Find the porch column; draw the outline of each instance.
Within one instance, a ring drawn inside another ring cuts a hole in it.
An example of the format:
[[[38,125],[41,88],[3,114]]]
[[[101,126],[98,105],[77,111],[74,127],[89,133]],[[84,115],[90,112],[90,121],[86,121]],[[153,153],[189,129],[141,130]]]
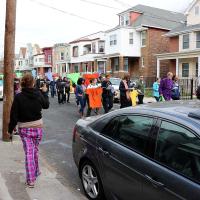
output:
[[[200,77],[200,56],[198,56],[198,77]]]
[[[159,79],[160,75],[160,59],[157,59],[157,76]]]
[[[111,65],[111,58],[109,58],[107,59],[106,68],[106,73],[111,73],[112,72]]]
[[[176,76],[179,76],[179,60],[180,59],[176,58]]]

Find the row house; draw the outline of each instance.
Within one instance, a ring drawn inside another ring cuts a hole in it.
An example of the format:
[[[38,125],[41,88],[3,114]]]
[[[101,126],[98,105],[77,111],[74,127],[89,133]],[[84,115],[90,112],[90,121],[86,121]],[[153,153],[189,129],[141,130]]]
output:
[[[70,45],[66,43],[59,43],[54,45],[52,50],[53,66],[52,72],[57,74],[61,76],[66,76],[66,73],[69,73],[71,71],[70,68]]]
[[[15,62],[15,70],[18,71],[22,71],[26,69],[28,64],[28,60],[26,58],[26,54],[27,48],[25,47],[21,47],[18,55],[16,55]]]
[[[95,57],[105,54],[105,32],[98,32],[78,39],[69,43],[70,45],[70,55],[71,59],[70,64],[71,72],[79,72],[83,74],[86,73],[103,72],[104,72],[105,66],[103,62],[101,66],[101,64],[97,68],[97,63]]]
[[[33,45],[29,43],[26,47],[21,47],[18,55],[16,56],[15,61],[15,71],[30,71],[35,70],[35,71],[38,75],[41,74],[43,75],[51,69],[52,69],[53,64],[52,55],[52,47],[46,47],[42,49],[37,44]]]
[[[167,33],[171,30],[184,23],[185,17],[182,13],[178,13],[142,5],[138,5],[118,14],[119,20],[119,25],[111,30],[106,31],[105,36],[105,54],[96,57],[97,67],[103,68],[100,66],[105,66],[104,72],[110,73],[116,76],[122,77],[126,72],[130,73],[132,77],[137,77],[141,74],[146,77],[155,77],[157,69],[156,66],[157,63],[155,54],[169,52],[169,38],[163,37],[163,35]]]
[[[189,6],[185,13],[186,18],[186,23],[172,30],[163,36],[169,39],[170,45],[170,49],[169,53],[159,54],[157,56],[157,76],[160,77],[164,76],[162,75],[163,68],[167,68],[167,70],[172,72],[181,78],[192,78],[200,76],[200,0],[195,0]],[[171,64],[162,66],[162,63],[167,61]]]

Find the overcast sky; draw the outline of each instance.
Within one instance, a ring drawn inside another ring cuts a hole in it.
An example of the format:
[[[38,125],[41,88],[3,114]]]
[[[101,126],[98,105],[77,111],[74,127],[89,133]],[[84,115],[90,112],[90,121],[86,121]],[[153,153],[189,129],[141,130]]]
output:
[[[132,6],[139,4],[142,4],[174,11],[183,12],[192,0],[166,0],[168,1],[160,0],[17,0],[17,13],[16,36],[16,52],[19,52],[19,47],[24,46],[28,43],[38,43],[42,47],[47,46],[51,46],[56,43],[64,42],[68,42],[91,33],[97,32],[101,30],[105,30],[115,26],[118,24],[118,17],[116,14],[127,9]],[[2,55],[3,49],[4,37],[5,15],[6,0],[0,0],[0,56]],[[47,5],[61,10],[66,12],[60,12],[44,6],[37,3],[40,2]],[[107,5],[108,7],[102,7],[88,2]],[[89,20],[84,20],[80,18],[73,16],[74,14]],[[109,6],[114,8],[109,8]]]

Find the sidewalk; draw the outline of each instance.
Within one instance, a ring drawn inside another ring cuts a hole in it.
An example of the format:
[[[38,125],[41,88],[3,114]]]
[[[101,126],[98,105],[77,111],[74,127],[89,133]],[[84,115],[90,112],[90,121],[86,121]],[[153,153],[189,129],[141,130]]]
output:
[[[34,189],[26,188],[25,185],[25,179],[24,158],[24,154],[19,136],[14,136],[14,139],[12,143],[5,143],[0,140],[0,200],[69,200],[76,200],[85,199],[78,191],[76,194],[71,191],[59,182],[56,178],[57,175],[55,171],[47,164],[43,158],[40,159],[40,166],[42,174],[37,181]]]

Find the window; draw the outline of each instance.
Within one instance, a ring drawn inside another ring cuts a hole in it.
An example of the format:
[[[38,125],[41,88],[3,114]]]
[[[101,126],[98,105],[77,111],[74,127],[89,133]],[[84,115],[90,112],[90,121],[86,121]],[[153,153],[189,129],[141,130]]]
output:
[[[141,67],[144,68],[145,64],[145,60],[143,56],[141,59]]]
[[[124,16],[124,20],[125,26],[129,25],[130,23],[129,14],[128,14]]]
[[[187,35],[183,35],[183,49],[188,49],[189,47],[189,34],[185,34]]]
[[[117,117],[113,119],[108,122],[106,126],[105,126],[101,132],[102,134],[108,136],[109,137],[113,137],[114,134],[117,130],[118,125],[119,117]]]
[[[76,64],[74,67],[75,74],[76,73],[80,72],[79,71],[79,68]]]
[[[146,45],[147,31],[142,31],[141,34],[141,43],[142,47],[146,46]]]
[[[94,41],[92,44],[92,53],[96,53],[96,43]]]
[[[48,55],[48,63],[51,63],[52,59],[52,56],[50,55]]]
[[[200,32],[197,32],[196,35],[196,48],[200,48]]]
[[[198,77],[198,62],[196,62],[196,77]]]
[[[151,129],[153,123],[153,119],[151,118],[140,116],[121,116],[120,119],[118,126],[118,130],[116,134],[115,139],[121,143],[139,152],[144,153],[145,153],[146,148],[148,140],[149,133]]]
[[[124,16],[122,16],[120,17],[121,21],[121,26],[124,26]]]
[[[78,46],[74,46],[73,49],[73,57],[78,57]]]
[[[60,60],[64,60],[64,53],[62,51],[60,54]]]
[[[117,45],[117,35],[115,34],[116,35],[111,35],[110,38],[110,46]]]
[[[105,41],[99,41],[98,44],[99,49],[99,53],[104,53],[105,51]]]
[[[129,34],[129,44],[133,44],[133,32],[132,32],[130,33]]]
[[[182,66],[182,77],[189,77],[189,63],[183,63]]]
[[[181,174],[185,175],[187,177],[197,181],[200,182],[200,140],[192,133],[186,129],[178,125],[173,124],[168,122],[162,122],[161,126],[157,140],[156,150],[155,155],[155,159],[161,163]]]
[[[195,9],[195,16],[198,16],[199,14],[199,6],[196,6]]]
[[[119,58],[114,58],[114,71],[119,71]]]
[[[124,58],[124,71],[128,72],[129,68],[128,70],[129,64],[129,59],[128,58]]]
[[[39,62],[44,62],[44,58],[39,58]]]

